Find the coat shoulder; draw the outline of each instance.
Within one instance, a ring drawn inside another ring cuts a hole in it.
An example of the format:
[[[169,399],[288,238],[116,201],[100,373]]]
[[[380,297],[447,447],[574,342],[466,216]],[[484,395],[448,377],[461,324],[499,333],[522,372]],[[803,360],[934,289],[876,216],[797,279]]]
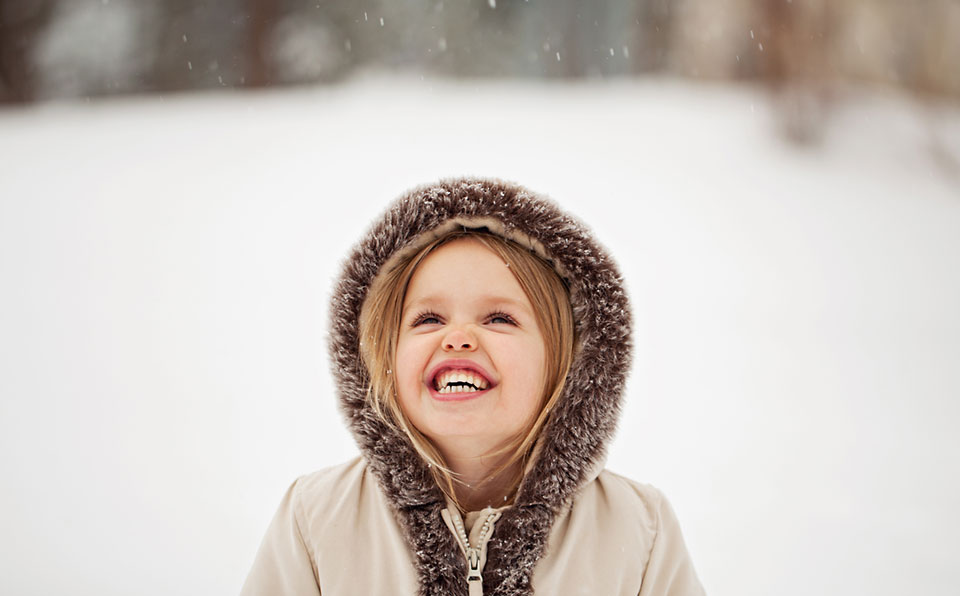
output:
[[[658,488],[605,470],[598,477],[596,482],[613,519],[618,519],[642,528],[641,551],[647,553],[642,559],[643,574],[641,596],[665,595],[703,596],[704,591],[693,565],[683,537],[679,522],[670,502]]]
[[[357,456],[343,463],[323,468],[303,475],[296,479],[295,483],[298,491],[304,496],[320,497],[325,495],[329,495],[332,490],[347,488],[360,482],[366,470],[366,463],[362,456]]]
[[[653,486],[637,482],[604,469],[580,489],[568,509],[561,511],[552,529],[546,556],[537,571],[535,578],[538,591],[546,593],[568,593],[566,585],[591,585],[591,593],[608,594],[638,594],[663,526],[662,493]]]
[[[296,594],[300,596],[319,596],[321,585],[325,594],[416,594],[416,575],[408,550],[392,512],[362,458],[358,457],[345,463],[301,476],[292,483],[269,527],[244,590],[243,595]],[[379,573],[357,575],[356,553],[363,553],[376,563]]]
[[[294,504],[304,521],[309,522],[328,518],[338,510],[347,507],[355,508],[368,478],[366,461],[359,456],[343,463],[318,470],[301,476],[294,481],[292,489]]]
[[[595,481],[595,489],[602,492],[605,500],[611,508],[616,509],[618,515],[627,518],[632,518],[652,533],[656,532],[660,524],[660,517],[665,498],[662,492],[654,486],[646,483],[642,483],[605,469],[599,475]]]

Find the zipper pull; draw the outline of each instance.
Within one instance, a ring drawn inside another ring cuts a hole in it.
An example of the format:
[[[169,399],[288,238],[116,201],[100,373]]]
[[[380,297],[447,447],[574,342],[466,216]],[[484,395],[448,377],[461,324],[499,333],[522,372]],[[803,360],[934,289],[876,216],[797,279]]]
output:
[[[467,578],[469,591],[469,596],[482,596],[483,592],[482,583],[482,576],[480,568],[480,548],[467,547],[467,552],[468,574]]]

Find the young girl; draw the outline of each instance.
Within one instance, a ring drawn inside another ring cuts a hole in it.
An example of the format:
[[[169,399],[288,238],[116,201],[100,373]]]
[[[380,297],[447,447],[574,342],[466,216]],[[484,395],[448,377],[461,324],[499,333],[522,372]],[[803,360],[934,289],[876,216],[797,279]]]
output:
[[[669,504],[657,490],[603,470],[604,449],[614,430],[631,355],[629,306],[616,265],[582,225],[550,202],[522,188],[495,180],[461,179],[418,188],[396,201],[350,254],[334,292],[331,311],[331,355],[343,410],[363,455],[346,464],[299,478],[290,488],[270,526],[243,589],[242,595],[482,595],[695,595],[703,593]]]

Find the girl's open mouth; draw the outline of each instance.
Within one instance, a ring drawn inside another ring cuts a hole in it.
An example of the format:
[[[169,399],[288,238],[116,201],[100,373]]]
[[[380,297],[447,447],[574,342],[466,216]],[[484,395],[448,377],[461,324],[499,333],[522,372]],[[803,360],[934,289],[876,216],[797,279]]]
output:
[[[469,399],[480,395],[491,389],[494,384],[472,363],[466,363],[448,362],[437,369],[427,384],[433,397],[440,400],[460,400]]]

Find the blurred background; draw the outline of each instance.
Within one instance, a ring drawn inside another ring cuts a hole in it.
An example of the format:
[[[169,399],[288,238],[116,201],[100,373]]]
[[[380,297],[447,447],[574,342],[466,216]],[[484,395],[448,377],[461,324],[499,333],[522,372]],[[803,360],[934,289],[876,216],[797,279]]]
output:
[[[15,104],[58,98],[94,98],[122,94],[143,94],[337,83],[365,70],[392,71],[458,78],[503,78],[535,81],[633,78],[660,74],[694,79],[763,82],[779,93],[785,132],[800,142],[815,137],[836,94],[838,82],[851,82],[897,88],[924,99],[941,98],[955,102],[960,95],[960,9],[956,0],[836,0],[598,0],[594,2],[509,0],[419,0],[354,2],[326,0],[2,0],[0,10],[0,103]]]
[[[960,583],[960,236],[960,3],[956,0],[593,0],[282,1],[246,0],[0,0],[0,517],[0,593],[24,595],[232,594],[238,591],[283,491],[299,475],[355,457],[357,450],[342,423],[326,358],[327,303],[342,258],[388,201],[414,185],[461,174],[502,177],[546,194],[587,223],[621,264],[634,309],[636,351],[619,433],[609,450],[609,468],[663,489],[675,507],[706,592],[715,595],[953,594]]]

